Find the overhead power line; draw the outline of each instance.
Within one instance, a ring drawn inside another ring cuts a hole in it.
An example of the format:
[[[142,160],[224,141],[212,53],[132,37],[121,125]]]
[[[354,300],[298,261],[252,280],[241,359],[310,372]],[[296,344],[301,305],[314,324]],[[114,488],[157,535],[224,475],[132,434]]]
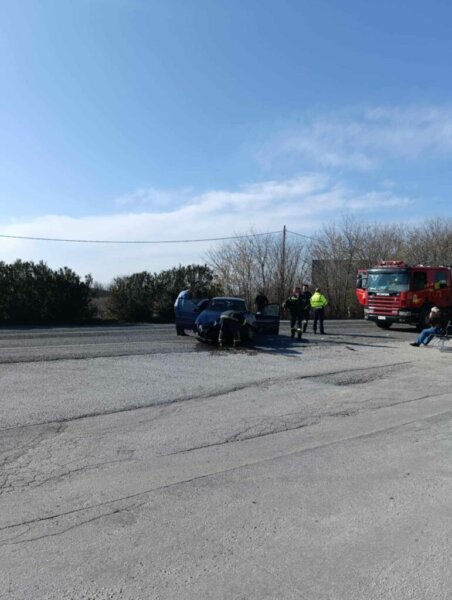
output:
[[[309,236],[305,234],[300,234],[302,233],[295,232],[288,230],[287,229],[287,233],[294,235],[311,240],[316,241],[320,241],[319,238],[313,237],[314,236]]]
[[[89,244],[114,244],[147,245],[170,244],[195,243],[206,242],[227,241],[261,236],[276,235],[281,234],[281,231],[271,231],[273,232],[254,233],[239,235],[220,237],[207,238],[189,239],[165,240],[93,240],[87,239],[59,238],[35,236],[27,236],[0,234],[0,238],[33,241],[68,243]],[[321,241],[317,238],[293,231],[285,230],[290,234],[307,239],[315,241]]]
[[[191,239],[167,240],[97,240],[81,239],[40,237],[30,236],[24,236],[0,234],[0,238],[36,241],[58,242],[71,243],[104,244],[169,244],[190,243],[224,241],[247,238],[261,236],[280,234],[280,231],[272,231],[274,232],[257,233],[213,238]]]

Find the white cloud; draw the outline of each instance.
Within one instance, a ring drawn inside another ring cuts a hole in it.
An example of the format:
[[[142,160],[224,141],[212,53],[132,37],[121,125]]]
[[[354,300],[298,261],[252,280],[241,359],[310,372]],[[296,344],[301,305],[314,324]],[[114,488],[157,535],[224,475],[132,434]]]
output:
[[[126,208],[138,210],[148,209],[159,210],[167,209],[171,207],[177,206],[187,201],[190,196],[191,192],[190,188],[186,188],[171,190],[162,190],[151,187],[140,188],[131,193],[120,196],[115,200],[115,204],[121,208]]]
[[[398,196],[390,192],[374,192],[369,192],[352,199],[349,204],[349,208],[353,210],[362,210],[371,211],[376,209],[389,208],[402,208],[414,203],[412,199],[408,197]]]
[[[444,108],[425,108],[413,107],[397,108],[377,107],[352,115],[338,114],[315,117],[301,124],[290,127],[260,152],[260,157],[267,165],[277,158],[292,156],[301,158],[308,162],[326,168],[346,168],[363,171],[374,169],[388,160],[414,161],[448,156],[452,154],[452,109]]]
[[[233,235],[253,229],[260,232],[281,230],[284,224],[290,229],[303,233],[312,233],[324,222],[338,217],[343,213],[354,211],[367,215],[380,207],[404,207],[411,199],[398,196],[387,190],[363,194],[353,191],[342,183],[320,173],[307,173],[291,179],[266,181],[245,185],[236,190],[213,190],[187,197],[184,204],[171,209],[161,207],[145,211],[76,218],[63,215],[49,215],[26,221],[0,226],[0,234],[9,235],[56,238],[99,240],[168,240],[210,238]],[[115,276],[143,270],[157,271],[182,263],[203,262],[211,243],[144,245],[111,245],[29,241],[2,238],[0,242],[2,260],[10,262],[18,258],[25,260],[44,260],[54,268],[67,265],[82,275],[90,272],[98,280],[108,282]],[[146,189],[141,193],[146,198]]]

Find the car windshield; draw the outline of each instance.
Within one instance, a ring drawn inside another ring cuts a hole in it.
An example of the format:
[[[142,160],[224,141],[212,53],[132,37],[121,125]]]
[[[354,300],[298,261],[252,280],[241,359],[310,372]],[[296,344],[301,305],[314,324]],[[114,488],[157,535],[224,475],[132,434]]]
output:
[[[368,278],[368,291],[373,292],[385,292],[389,293],[400,292],[409,290],[409,272],[370,272]]]
[[[242,311],[245,312],[246,310],[246,305],[244,300],[236,299],[214,298],[209,302],[208,310],[218,311],[222,312],[228,310]]]

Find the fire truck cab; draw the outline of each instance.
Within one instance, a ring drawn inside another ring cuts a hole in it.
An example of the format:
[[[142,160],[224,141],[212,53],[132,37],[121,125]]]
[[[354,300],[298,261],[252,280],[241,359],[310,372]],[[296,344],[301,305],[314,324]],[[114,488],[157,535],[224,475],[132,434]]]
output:
[[[374,268],[358,270],[356,289],[358,302],[364,307],[364,317],[382,328],[387,329],[394,323],[410,323],[416,325],[419,330],[428,325],[428,316],[431,308],[436,305],[441,309],[445,317],[450,317],[452,305],[452,277],[451,268],[447,266],[440,266],[436,267],[420,265],[410,266],[402,261],[380,261]]]

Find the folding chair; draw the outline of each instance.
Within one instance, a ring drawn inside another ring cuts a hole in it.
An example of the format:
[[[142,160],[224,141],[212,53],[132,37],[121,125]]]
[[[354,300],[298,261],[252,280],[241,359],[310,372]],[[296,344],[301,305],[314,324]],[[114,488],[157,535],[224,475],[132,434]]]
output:
[[[440,352],[448,352],[452,351],[452,348],[446,346],[447,342],[452,339],[452,321],[449,320],[446,326],[442,331],[442,332],[438,334],[434,334],[430,345],[433,347],[437,347]]]

